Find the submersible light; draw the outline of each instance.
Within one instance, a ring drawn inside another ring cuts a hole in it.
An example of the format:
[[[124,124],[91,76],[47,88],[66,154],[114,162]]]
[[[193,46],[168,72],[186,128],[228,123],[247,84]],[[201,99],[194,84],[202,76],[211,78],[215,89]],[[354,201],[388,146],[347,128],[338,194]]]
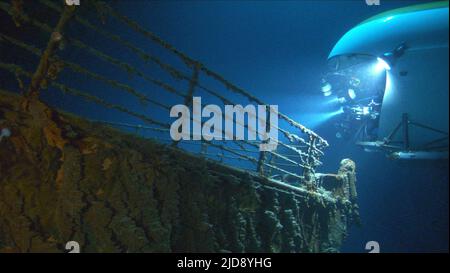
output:
[[[387,17],[387,18],[383,20],[383,22],[387,22],[395,18],[393,17],[395,16],[391,16]]]
[[[362,113],[364,116],[369,115],[370,111],[369,107],[366,106],[362,108]]]
[[[354,89],[348,89],[348,95],[352,100],[356,98],[356,93]]]
[[[379,57],[377,57],[377,62],[374,68],[374,72],[378,74],[379,73],[383,71],[389,71],[391,68],[389,64],[383,59]]]
[[[330,83],[326,82],[324,82],[321,89],[323,93],[324,96],[329,96],[333,93],[331,91],[332,87]]]
[[[338,102],[342,104],[346,103],[346,101],[345,97],[339,97],[338,100]]]

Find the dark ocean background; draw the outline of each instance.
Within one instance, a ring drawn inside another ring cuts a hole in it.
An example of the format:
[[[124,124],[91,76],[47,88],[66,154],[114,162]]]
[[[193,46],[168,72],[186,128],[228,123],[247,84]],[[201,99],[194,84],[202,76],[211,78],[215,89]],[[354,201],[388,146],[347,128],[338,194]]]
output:
[[[357,172],[360,212],[362,220],[362,228],[352,227],[343,248],[342,252],[365,252],[366,241],[378,241],[382,252],[448,252],[448,162],[402,162],[390,160],[382,154],[364,152],[349,141],[337,139],[331,121],[322,121],[324,99],[319,90],[321,76],[325,69],[327,57],[333,46],[345,32],[372,15],[395,8],[422,3],[427,1],[382,1],[380,6],[367,6],[364,0],[345,1],[172,1],[150,2],[142,1],[118,2],[118,7],[126,14],[132,17],[175,46],[231,81],[251,92],[270,104],[278,104],[281,111],[315,130],[331,143],[323,158],[324,164],[318,171],[325,172],[335,172],[342,158],[350,157],[357,163]]]
[[[278,104],[280,111],[309,127],[329,141],[330,145],[326,150],[319,172],[336,172],[342,158],[351,158],[357,163],[357,185],[362,226],[351,228],[342,252],[366,252],[365,245],[367,241],[378,241],[381,252],[448,252],[448,183],[448,162],[393,161],[380,153],[366,153],[348,140],[336,138],[332,119],[325,119],[330,110],[320,92],[320,79],[326,68],[327,57],[333,47],[343,34],[365,19],[384,11],[428,1],[393,1],[381,0],[380,6],[367,6],[364,0],[340,1],[134,1],[112,1],[111,5],[122,13],[132,18],[191,57],[198,60],[230,81],[249,91],[269,104]],[[74,98],[68,99],[58,92],[46,92],[41,95],[51,105],[93,119],[137,123],[135,120]],[[109,101],[122,104],[131,109],[168,120],[168,113],[154,113],[129,100],[128,94],[108,92],[104,94],[101,86],[84,83],[74,75],[63,75],[65,81],[108,97]],[[101,71],[118,80],[130,81],[126,73],[119,73],[109,66],[93,60],[77,52],[65,50],[64,55],[93,70]],[[103,48],[123,61],[136,59],[131,53],[102,40],[86,32],[79,26],[72,25],[70,31],[80,33],[84,40]],[[114,31],[142,48],[150,48],[149,41],[131,34],[118,26]],[[145,83],[136,80],[132,82],[135,88],[147,88]],[[2,82],[3,86],[16,85],[13,78],[12,82],[6,80]],[[42,38],[42,44],[35,45],[44,48],[46,40]],[[163,102],[171,99],[157,96]],[[142,66],[143,71],[149,72],[146,67]],[[29,33],[29,38],[36,34]],[[19,56],[25,60],[27,56]]]

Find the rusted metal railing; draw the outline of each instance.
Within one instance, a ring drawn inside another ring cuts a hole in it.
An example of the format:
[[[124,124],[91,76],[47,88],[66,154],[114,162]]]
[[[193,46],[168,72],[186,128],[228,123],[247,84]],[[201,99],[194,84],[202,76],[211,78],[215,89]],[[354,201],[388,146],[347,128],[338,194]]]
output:
[[[83,4],[90,5],[97,13],[98,17],[89,14],[85,14],[73,7],[69,8],[58,2],[47,0],[38,0],[40,7],[60,18],[58,26],[52,27],[38,18],[33,18],[25,8],[18,10],[12,5],[4,2],[0,2],[0,12],[8,14],[15,20],[48,36],[49,43],[44,50],[37,47],[30,41],[24,41],[6,33],[0,32],[0,42],[34,55],[38,61],[38,70],[34,73],[26,70],[22,63],[10,63],[0,60],[0,70],[12,73],[15,77],[23,77],[31,79],[28,94],[39,98],[40,91],[43,87],[38,84],[45,78],[52,64],[59,64],[57,73],[76,73],[83,76],[90,81],[104,84],[109,89],[122,92],[144,104],[150,104],[168,113],[174,102],[158,100],[159,94],[170,93],[190,107],[194,95],[202,92],[226,105],[237,105],[235,101],[237,96],[250,103],[269,106],[249,92],[237,86],[196,60],[186,55],[133,20],[119,13],[103,1],[84,1]],[[134,128],[137,132],[148,131],[162,133],[157,137],[161,141],[167,141],[177,146],[181,143],[188,145],[197,145],[199,154],[221,161],[228,159],[249,162],[255,165],[254,172],[262,176],[267,176],[276,172],[289,175],[308,182],[314,182],[314,171],[321,163],[320,158],[323,154],[323,149],[328,146],[327,141],[309,129],[280,112],[276,113],[283,123],[276,127],[271,123],[266,124],[279,131],[284,140],[277,140],[277,150],[260,152],[258,148],[261,143],[257,141],[241,140],[232,141],[233,145],[223,142],[202,140],[194,142],[179,141],[173,142],[168,136],[170,124],[156,116],[151,116],[108,101],[108,99],[94,95],[90,90],[86,91],[73,87],[71,81],[63,81],[53,77],[46,79],[49,87],[111,109],[117,110],[142,121],[146,125],[107,121],[102,122],[121,128]],[[82,62],[78,63],[64,58],[56,48],[57,43],[62,40],[70,47],[75,48],[90,58],[103,62],[127,74],[132,75],[142,80],[152,88],[157,88],[157,92],[150,94],[136,88],[131,84],[94,71],[84,66]],[[173,80],[161,80],[159,75],[151,75],[138,66],[123,60],[113,54],[109,54],[97,44],[93,45],[87,43],[69,31],[62,34],[62,26],[66,24],[79,24],[87,32],[93,33],[128,51],[149,66],[156,66]],[[184,64],[183,69],[163,60],[158,54],[153,54],[108,29],[105,20],[110,20],[121,24],[137,35],[146,39],[166,55],[174,56]],[[172,84],[181,81],[188,85],[187,91],[182,91]],[[209,87],[205,80],[214,81],[215,88]],[[234,119],[223,113],[216,113],[222,115],[224,119]],[[249,130],[253,130],[245,124],[239,124]],[[202,122],[192,118],[192,122]],[[209,151],[213,147],[217,153]]]

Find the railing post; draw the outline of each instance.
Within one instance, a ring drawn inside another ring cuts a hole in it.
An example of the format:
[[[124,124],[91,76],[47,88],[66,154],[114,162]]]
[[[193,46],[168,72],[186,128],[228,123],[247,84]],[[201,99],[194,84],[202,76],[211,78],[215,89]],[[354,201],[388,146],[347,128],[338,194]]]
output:
[[[311,135],[309,137],[309,141],[307,155],[306,163],[308,168],[304,168],[303,173],[303,177],[304,175],[305,182],[308,187],[312,187],[316,186],[315,183],[315,176],[314,169],[315,165],[314,160],[314,148],[316,144],[316,137],[315,137]]]
[[[257,172],[262,176],[264,176],[265,172],[264,167],[264,163],[266,159],[266,152],[262,151],[259,154],[259,156],[257,166]]]
[[[139,138],[141,130],[142,129],[142,125],[137,125],[135,128],[135,132],[136,136],[138,136]]]
[[[200,153],[204,156],[206,157],[207,155],[207,149],[208,147],[202,138],[201,143],[201,149]]]
[[[198,79],[201,66],[198,62],[196,62],[191,64],[193,70],[191,79],[189,83],[189,87],[186,96],[185,94],[184,104],[188,107],[192,109],[192,101],[195,89],[195,88],[198,84]],[[175,147],[178,145],[179,141],[173,141],[171,145]],[[195,121],[192,117],[192,122],[196,122]],[[201,122],[201,121],[202,120],[198,121]],[[200,140],[203,141],[203,140],[204,139]]]
[[[58,45],[61,41],[63,37],[62,34],[64,28],[67,23],[72,16],[75,10],[75,6],[66,6],[63,11],[59,20],[49,40],[46,48],[43,53],[37,68],[35,72],[32,77],[30,86],[28,92],[27,97],[31,98],[31,99],[39,97],[39,93],[40,87],[42,83],[46,78],[50,65],[50,59]]]
[[[219,159],[220,157],[219,162],[222,163],[223,163],[224,159],[224,152],[223,148],[221,148],[220,153]]]
[[[275,165],[275,158],[272,154],[270,158],[269,164],[273,166]],[[268,172],[267,170],[266,174],[269,178],[270,177],[272,173],[272,168],[268,168]]]
[[[265,151],[260,151],[257,166],[257,171],[261,176],[265,176],[265,171],[264,164],[267,156]],[[266,123],[265,130],[266,128],[266,132],[271,130],[270,129],[271,124],[270,121],[270,106],[266,105],[265,107],[266,109],[265,114],[266,112],[266,117],[265,119]],[[264,141],[266,142],[270,142],[270,138],[269,140]],[[269,108],[269,111],[267,111],[267,108]]]

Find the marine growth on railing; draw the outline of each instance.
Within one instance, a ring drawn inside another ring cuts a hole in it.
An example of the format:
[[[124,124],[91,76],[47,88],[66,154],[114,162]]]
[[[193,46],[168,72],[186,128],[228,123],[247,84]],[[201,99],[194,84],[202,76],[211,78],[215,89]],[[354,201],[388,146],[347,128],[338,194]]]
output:
[[[273,112],[279,121],[275,122],[261,114],[272,108],[251,93],[235,85],[200,62],[188,56],[143,27],[137,22],[120,13],[103,1],[84,1],[81,7],[69,7],[64,5],[64,1],[57,2],[48,0],[28,1],[13,0],[9,3],[0,1],[0,13],[8,14],[18,29],[22,31],[2,29],[0,33],[1,46],[10,47],[26,56],[34,56],[34,60],[13,61],[3,56],[0,60],[0,73],[9,73],[15,81],[15,87],[10,87],[12,92],[21,92],[26,96],[33,95],[50,105],[54,104],[45,93],[60,91],[65,95],[60,98],[66,102],[55,105],[64,110],[149,138],[243,169],[268,177],[274,174],[285,174],[307,182],[314,183],[314,172],[328,143],[316,133],[277,110]],[[248,104],[258,105],[258,111],[246,108],[247,121],[219,108],[209,107],[210,113],[219,116],[220,124],[225,123],[225,129],[214,126],[215,133],[194,131],[189,141],[184,138],[174,140],[170,134],[172,118],[169,114],[174,105],[184,105],[190,108],[189,122],[194,127],[200,128],[205,119],[195,113],[201,98],[201,106],[209,103],[226,107]],[[70,106],[77,103],[75,97],[106,109],[103,115],[89,115]],[[227,129],[227,121],[235,122],[236,128],[246,129],[248,135],[258,136],[260,140],[239,138]],[[267,139],[266,131],[277,130],[280,137]],[[277,149],[260,149],[261,144],[274,143]],[[255,124],[251,123],[252,118],[259,125],[264,125],[265,131],[257,130]],[[43,12],[38,14],[31,12],[37,5]]]

